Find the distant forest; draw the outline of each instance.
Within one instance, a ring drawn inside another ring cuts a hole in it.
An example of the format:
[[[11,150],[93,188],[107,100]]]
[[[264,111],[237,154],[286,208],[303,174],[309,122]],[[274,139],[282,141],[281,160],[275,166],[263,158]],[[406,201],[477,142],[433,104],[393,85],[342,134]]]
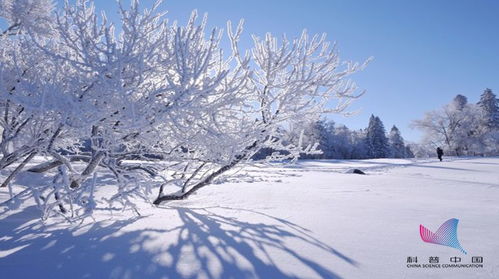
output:
[[[486,89],[481,96],[479,102],[475,104],[468,103],[467,97],[459,94],[448,104],[436,110],[427,112],[423,119],[413,121],[412,127],[422,130],[424,135],[421,143],[407,143],[395,125],[387,132],[381,119],[377,116],[371,115],[367,129],[352,130],[331,120],[322,119],[312,122],[295,124],[287,129],[281,129],[281,136],[287,142],[299,146],[307,146],[311,150],[317,147],[320,151],[313,154],[303,154],[300,158],[311,159],[354,159],[430,157],[436,155],[435,150],[438,146],[443,148],[446,155],[459,156],[490,156],[499,155],[499,117],[498,100],[491,89]],[[264,149],[255,155],[254,159],[264,158],[272,154],[273,149]]]

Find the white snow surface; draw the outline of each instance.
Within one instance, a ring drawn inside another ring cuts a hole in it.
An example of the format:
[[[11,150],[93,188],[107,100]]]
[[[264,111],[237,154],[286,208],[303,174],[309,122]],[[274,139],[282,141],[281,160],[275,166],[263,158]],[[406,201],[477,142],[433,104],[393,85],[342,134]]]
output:
[[[70,224],[56,217],[42,223],[35,205],[29,203],[14,211],[0,206],[0,278],[499,278],[499,158],[446,159],[443,163],[434,159],[418,160],[397,159],[301,161],[294,165],[276,164],[244,168],[224,182],[206,187],[185,201],[169,202],[157,208],[146,203],[140,205],[140,217],[129,211],[95,209],[94,220],[87,218],[80,224]],[[454,248],[422,242],[419,233],[420,223],[434,232],[443,222],[452,218],[459,219],[457,236],[467,255]],[[417,257],[420,264],[427,264],[430,257],[439,257],[441,264],[450,264],[450,257],[462,257],[462,263],[471,263],[471,256],[483,256],[483,268],[407,268],[407,257]],[[0,191],[0,203],[8,198],[9,192],[4,187]],[[353,168],[363,169],[368,175],[351,174]],[[106,191],[104,186],[97,194],[102,195]]]

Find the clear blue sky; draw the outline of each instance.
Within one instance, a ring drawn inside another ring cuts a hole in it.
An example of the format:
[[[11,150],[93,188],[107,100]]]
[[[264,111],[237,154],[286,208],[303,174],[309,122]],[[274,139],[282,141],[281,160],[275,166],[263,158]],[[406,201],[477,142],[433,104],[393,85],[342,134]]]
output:
[[[289,0],[264,0],[241,1],[217,0],[166,0],[160,8],[169,11],[167,18],[185,22],[192,10],[196,9],[201,13],[208,13],[210,26],[224,27],[227,20],[237,22],[241,17],[246,20],[242,47],[250,47],[250,34],[262,35],[268,32],[297,37],[305,27],[311,33],[327,33],[329,41],[337,41],[341,56],[345,60],[361,61],[373,55],[375,59],[364,72],[355,75],[352,79],[369,92],[352,106],[353,110],[361,109],[361,113],[349,118],[335,116],[331,117],[337,122],[342,123],[353,129],[366,128],[370,113],[380,117],[388,130],[394,124],[398,126],[406,140],[418,141],[420,133],[408,127],[412,120],[422,118],[424,112],[435,109],[451,101],[456,94],[466,95],[470,102],[476,102],[486,86],[499,93],[499,1],[491,0],[380,0],[309,0],[305,1]],[[117,17],[115,1],[100,1],[96,3],[98,9],[105,10],[111,20]],[[142,7],[152,6],[153,0],[141,0]]]

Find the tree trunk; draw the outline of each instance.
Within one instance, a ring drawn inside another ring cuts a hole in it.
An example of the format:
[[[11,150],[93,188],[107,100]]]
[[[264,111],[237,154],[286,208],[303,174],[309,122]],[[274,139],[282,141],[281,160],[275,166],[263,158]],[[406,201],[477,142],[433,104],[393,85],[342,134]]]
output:
[[[57,167],[63,164],[63,162],[59,160],[53,160],[51,161],[42,163],[38,165],[32,167],[27,170],[28,172],[41,173],[45,172],[49,170]],[[91,158],[90,156],[77,155],[73,155],[69,157],[69,161],[71,162],[78,161],[88,162],[92,159]]]
[[[203,180],[199,182],[186,192],[179,195],[167,195],[161,196],[161,191],[160,194],[153,203],[155,205],[159,205],[163,202],[171,200],[182,200],[187,198],[194,193],[203,187],[211,184],[214,179],[227,171],[231,169],[247,157],[250,152],[257,147],[259,141],[257,140],[252,144],[244,149],[243,154],[237,157],[229,164],[222,167],[216,171],[211,174]]]
[[[222,167],[216,171],[211,174],[206,178],[194,186],[188,191],[180,195],[171,195],[159,196],[153,203],[153,204],[158,205],[165,201],[174,200],[182,200],[187,198],[192,194],[201,188],[205,186],[210,184],[215,178],[234,167],[236,165],[243,159],[241,158],[242,159],[237,159],[232,162],[229,164]]]
[[[81,182],[85,180],[87,177],[93,173],[104,157],[105,153],[101,151],[99,151],[90,161],[86,168],[85,169],[81,174],[80,178],[78,179],[73,180],[70,185],[70,188],[74,189],[79,187]]]

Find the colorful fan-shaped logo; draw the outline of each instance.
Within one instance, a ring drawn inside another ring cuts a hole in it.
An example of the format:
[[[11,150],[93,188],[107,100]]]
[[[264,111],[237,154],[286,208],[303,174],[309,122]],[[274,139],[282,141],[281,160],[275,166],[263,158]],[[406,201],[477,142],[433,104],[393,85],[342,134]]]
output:
[[[436,244],[443,245],[455,248],[459,250],[465,254],[467,253],[461,246],[457,238],[457,227],[459,220],[454,218],[448,220],[441,225],[435,233],[434,233],[422,225],[420,225],[420,234],[423,241],[426,242]]]

